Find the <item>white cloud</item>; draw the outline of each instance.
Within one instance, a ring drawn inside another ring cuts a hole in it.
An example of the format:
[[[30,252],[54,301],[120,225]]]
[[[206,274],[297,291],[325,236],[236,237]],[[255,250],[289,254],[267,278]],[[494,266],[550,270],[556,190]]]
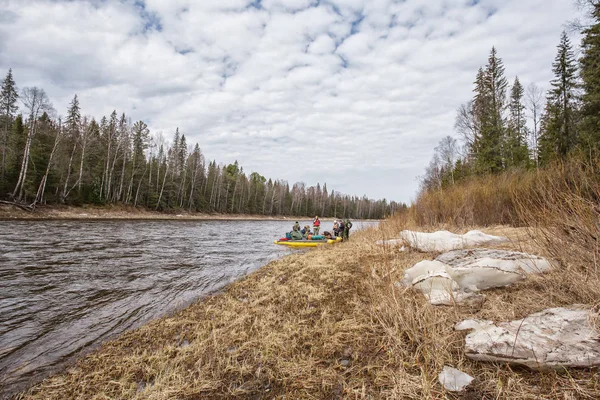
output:
[[[327,182],[329,188],[352,194],[408,201],[417,189],[416,176],[422,173],[438,140],[452,133],[456,108],[471,97],[476,68],[485,63],[490,49],[496,45],[510,81],[518,74],[525,85],[533,81],[546,87],[563,23],[575,17],[576,9],[566,0],[434,0],[430,1],[356,0],[152,0],[100,1],[0,0],[0,73],[12,67],[19,87],[37,85],[45,88],[62,115],[75,92],[80,97],[84,112],[99,118],[115,109],[146,122],[169,139],[178,126],[190,143],[198,142],[208,158],[230,163],[237,158],[246,171],[257,171],[270,177],[313,184]]]

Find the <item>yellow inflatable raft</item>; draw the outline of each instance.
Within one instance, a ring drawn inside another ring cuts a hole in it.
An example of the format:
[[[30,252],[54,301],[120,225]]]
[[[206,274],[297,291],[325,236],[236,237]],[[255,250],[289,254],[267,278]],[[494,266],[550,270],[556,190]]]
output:
[[[274,241],[275,244],[288,246],[291,247],[316,247],[327,244],[332,244],[337,243],[342,241],[342,237],[337,237],[336,239],[322,240],[296,240],[280,241],[278,240]]]

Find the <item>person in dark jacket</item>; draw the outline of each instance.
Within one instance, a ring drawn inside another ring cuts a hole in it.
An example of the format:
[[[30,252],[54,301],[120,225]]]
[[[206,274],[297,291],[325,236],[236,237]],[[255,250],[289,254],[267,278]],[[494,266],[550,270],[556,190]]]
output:
[[[349,240],[350,230],[352,228],[352,224],[350,220],[346,218],[343,225],[343,232],[342,237],[344,241]]]

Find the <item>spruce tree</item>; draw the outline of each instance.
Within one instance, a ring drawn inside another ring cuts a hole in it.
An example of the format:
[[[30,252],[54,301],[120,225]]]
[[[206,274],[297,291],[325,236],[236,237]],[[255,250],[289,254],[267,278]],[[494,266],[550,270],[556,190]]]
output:
[[[583,83],[583,91],[580,128],[581,132],[579,141],[582,148],[589,155],[594,154],[597,156],[600,149],[600,3],[596,3],[592,13],[595,23],[583,31],[584,37],[582,43],[582,49],[583,55],[580,59],[581,76]]]
[[[77,135],[79,131],[81,124],[81,114],[79,102],[77,95],[75,95],[70,104],[68,110],[66,120],[65,118],[66,127],[70,134]]]
[[[563,31],[555,60],[553,64],[553,72],[555,76],[551,83],[551,88],[548,94],[546,107],[542,122],[542,130],[539,142],[539,155],[541,163],[546,163],[555,158],[564,159],[569,152],[575,145],[577,137],[575,126],[576,102],[577,76],[577,68],[571,44],[565,31]]]
[[[517,76],[511,89],[511,93],[509,107],[509,111],[508,132],[505,143],[506,165],[514,167],[525,167],[528,162],[528,149],[526,141],[527,133],[525,114],[525,107],[523,104],[524,89]]]
[[[12,73],[12,69],[10,69],[2,83],[2,87],[0,93],[0,115],[3,121],[2,126],[2,159],[0,169],[0,176],[3,182],[4,181],[6,168],[6,162],[8,142],[8,138],[11,128],[13,120],[18,109],[17,103],[18,95],[16,85]]]
[[[506,130],[503,114],[506,104],[506,92],[508,84],[504,74],[504,68],[502,60],[497,57],[496,49],[492,48],[486,68],[478,71],[475,83],[475,97],[473,107],[478,129],[473,148],[477,170],[481,173],[493,173],[501,171],[505,165],[502,146],[504,141]]]

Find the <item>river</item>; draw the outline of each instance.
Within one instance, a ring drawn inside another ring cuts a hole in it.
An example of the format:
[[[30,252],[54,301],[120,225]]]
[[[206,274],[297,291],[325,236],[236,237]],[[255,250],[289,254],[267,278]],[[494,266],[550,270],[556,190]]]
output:
[[[6,397],[62,368],[84,352],[128,329],[135,328],[150,320],[175,311],[274,260],[292,251],[272,242],[291,229],[292,221],[206,221],[0,221],[0,398]],[[353,229],[372,224],[355,222]],[[324,221],[322,230],[329,228],[332,223]]]

